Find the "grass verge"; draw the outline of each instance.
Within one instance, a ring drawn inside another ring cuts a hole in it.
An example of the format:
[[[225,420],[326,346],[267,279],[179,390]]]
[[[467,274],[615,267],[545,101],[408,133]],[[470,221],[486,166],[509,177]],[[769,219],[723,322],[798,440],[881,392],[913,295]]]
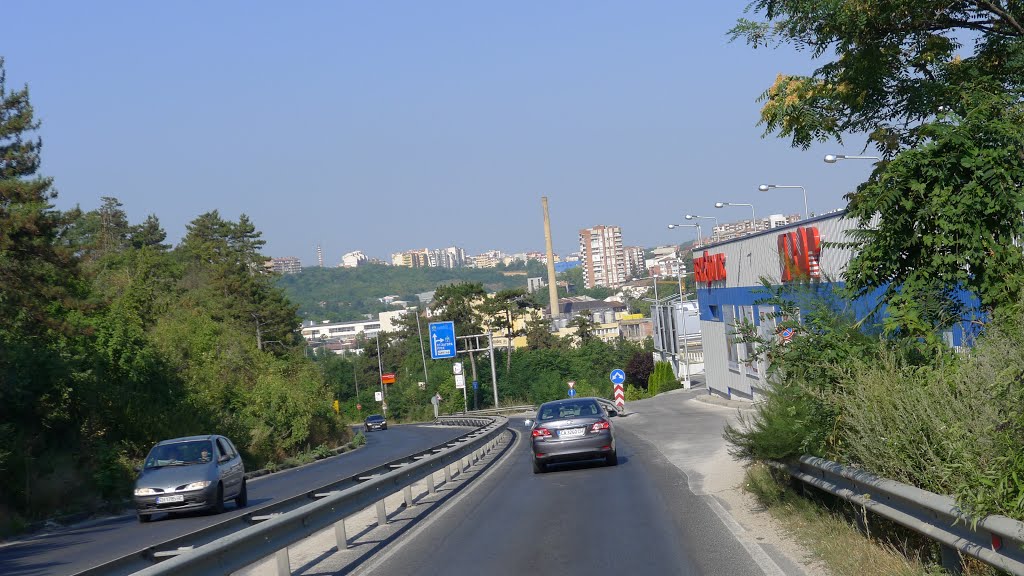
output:
[[[833,576],[936,576],[948,574],[938,563],[938,546],[917,534],[876,516],[870,516],[865,520],[860,509],[830,495],[814,491],[805,496],[793,489],[788,475],[762,464],[754,464],[747,469],[745,487],[797,542],[825,564]],[[999,571],[970,558],[963,574],[967,576],[996,576]]]

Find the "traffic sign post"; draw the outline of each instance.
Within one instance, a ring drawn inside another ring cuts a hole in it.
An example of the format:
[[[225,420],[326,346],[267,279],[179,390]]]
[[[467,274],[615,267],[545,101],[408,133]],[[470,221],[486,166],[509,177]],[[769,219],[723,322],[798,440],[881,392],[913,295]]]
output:
[[[567,384],[568,386],[567,394],[569,398],[575,397],[577,393],[575,389],[575,381],[570,380]]]
[[[447,322],[434,322],[429,324],[429,334],[431,354],[432,359],[444,359],[456,357],[456,338],[454,326],[454,322],[449,321]]]
[[[461,388],[463,390],[464,402],[464,413],[468,411],[468,399],[466,389],[465,376],[463,373],[462,363],[457,362],[453,364],[453,369],[455,380],[455,385],[457,389]]]
[[[613,384],[614,396],[614,402],[619,412],[623,412],[625,403],[624,396],[624,390],[625,374],[623,370],[619,369],[614,369],[610,374],[610,379]]]

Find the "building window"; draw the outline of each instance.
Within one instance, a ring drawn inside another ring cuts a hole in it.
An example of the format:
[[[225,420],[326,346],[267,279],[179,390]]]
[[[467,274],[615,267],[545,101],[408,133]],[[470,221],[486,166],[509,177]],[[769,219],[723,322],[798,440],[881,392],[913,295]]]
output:
[[[376,324],[369,324],[364,327],[365,330],[373,330],[380,329],[380,324],[378,323]]]
[[[725,305],[723,308],[723,320],[725,324],[725,334],[727,352],[728,366],[731,371],[739,372],[739,366],[737,350],[737,338],[735,322],[736,318],[734,305]]]

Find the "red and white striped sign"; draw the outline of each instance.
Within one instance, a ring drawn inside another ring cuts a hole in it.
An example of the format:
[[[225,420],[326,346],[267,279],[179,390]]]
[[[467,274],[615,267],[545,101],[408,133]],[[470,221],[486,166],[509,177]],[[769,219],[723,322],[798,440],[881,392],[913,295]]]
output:
[[[614,403],[621,412],[624,408],[625,401],[624,398],[624,389],[623,384],[619,383],[613,384],[614,396]]]

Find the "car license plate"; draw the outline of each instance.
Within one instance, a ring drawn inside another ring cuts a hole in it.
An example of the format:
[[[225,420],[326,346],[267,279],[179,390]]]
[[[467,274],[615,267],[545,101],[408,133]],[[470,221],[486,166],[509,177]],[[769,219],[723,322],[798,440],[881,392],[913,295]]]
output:
[[[157,504],[171,503],[178,502],[184,502],[184,495],[172,495],[170,496],[163,496],[157,498]]]
[[[584,436],[585,428],[573,428],[571,429],[564,429],[559,431],[559,438],[570,438]]]

